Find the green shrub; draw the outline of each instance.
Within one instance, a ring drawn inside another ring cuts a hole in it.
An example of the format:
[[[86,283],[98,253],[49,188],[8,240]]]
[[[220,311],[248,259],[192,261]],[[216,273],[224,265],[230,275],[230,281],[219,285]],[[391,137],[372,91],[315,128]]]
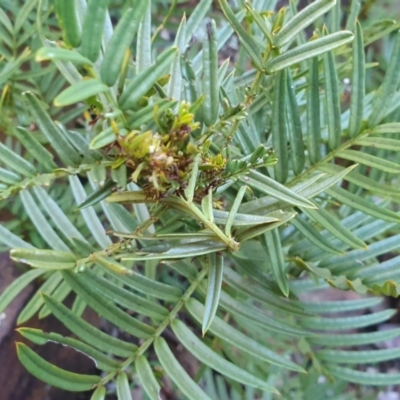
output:
[[[52,341],[75,348],[95,361],[100,375],[80,375],[49,364],[23,343],[17,344],[18,357],[30,373],[50,384],[71,391],[95,390],[91,399],[102,400],[114,381],[119,400],[131,399],[129,385],[140,384],[144,398],[158,399],[163,376],[169,376],[176,398],[201,399],[273,399],[279,391],[284,399],[349,399],[367,395],[370,387],[400,384],[400,374],[372,373],[365,367],[400,357],[399,349],[374,349],[375,344],[400,335],[400,329],[365,333],[359,330],[392,318],[394,310],[375,311],[382,294],[397,297],[400,279],[398,189],[399,160],[400,38],[398,22],[367,18],[369,6],[353,0],[347,10],[334,0],[317,0],[298,12],[295,1],[273,14],[277,0],[232,1],[200,1],[192,11],[184,1],[154,1],[152,14],[150,1],[43,1],[5,2],[0,14],[1,128],[6,138],[0,146],[0,204],[15,216],[14,221],[0,225],[2,249],[11,249],[12,260],[30,267],[0,297],[1,312],[27,284],[38,278],[42,285],[19,314],[17,325],[25,324],[36,313],[42,318],[52,314],[71,330],[74,338],[23,327],[18,332],[37,345]],[[309,302],[303,299],[309,291],[331,287],[371,295],[358,300]],[[201,364],[195,377],[184,371],[172,349],[173,341],[180,343]],[[86,323],[80,316],[88,306],[119,329],[119,338]],[[62,303],[73,292],[72,309]],[[382,263],[380,256],[391,253],[395,256]],[[220,60],[227,51],[232,53],[232,59]]]

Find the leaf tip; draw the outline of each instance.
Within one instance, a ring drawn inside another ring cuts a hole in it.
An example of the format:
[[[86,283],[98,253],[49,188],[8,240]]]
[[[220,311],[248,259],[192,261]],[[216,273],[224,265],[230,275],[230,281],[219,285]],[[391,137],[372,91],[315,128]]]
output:
[[[19,353],[20,349],[24,347],[28,347],[22,342],[15,341],[17,342],[15,342],[17,353]]]

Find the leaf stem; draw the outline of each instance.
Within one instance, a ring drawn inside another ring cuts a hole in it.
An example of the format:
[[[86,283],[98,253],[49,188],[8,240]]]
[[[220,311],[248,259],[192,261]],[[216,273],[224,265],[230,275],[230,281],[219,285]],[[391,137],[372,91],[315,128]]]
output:
[[[105,376],[99,384],[100,385],[104,385],[111,380],[121,371],[125,369],[135,361],[139,357],[144,354],[147,349],[152,345],[156,338],[161,336],[164,331],[176,317],[187,301],[192,295],[199,285],[204,279],[207,274],[208,270],[207,266],[203,266],[196,278],[189,287],[162,323],[158,326],[153,335],[149,338],[128,358],[122,363],[118,371],[112,372]]]
[[[320,166],[330,161],[335,158],[336,154],[354,145],[357,139],[358,139],[362,136],[368,136],[368,131],[364,131],[365,135],[361,134],[356,137],[351,139],[340,145],[337,149],[333,150],[329,153],[322,159],[315,163],[302,173],[298,175],[285,185],[289,187],[300,181],[317,170],[318,170]]]

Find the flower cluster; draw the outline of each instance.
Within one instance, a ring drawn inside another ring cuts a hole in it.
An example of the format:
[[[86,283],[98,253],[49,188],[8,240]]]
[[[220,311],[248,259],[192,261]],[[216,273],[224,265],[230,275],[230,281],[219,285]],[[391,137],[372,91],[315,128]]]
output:
[[[149,131],[144,132],[133,131],[124,137],[119,137],[118,143],[127,165],[131,172],[131,180],[138,183],[141,187],[150,197],[155,198],[161,197],[171,194],[181,193],[187,185],[191,165],[196,154],[201,151],[200,146],[196,146],[191,140],[191,132],[198,129],[198,123],[194,122],[194,115],[191,111],[188,103],[182,102],[176,115],[170,109],[160,116],[155,109],[155,120],[158,128],[157,132]]]

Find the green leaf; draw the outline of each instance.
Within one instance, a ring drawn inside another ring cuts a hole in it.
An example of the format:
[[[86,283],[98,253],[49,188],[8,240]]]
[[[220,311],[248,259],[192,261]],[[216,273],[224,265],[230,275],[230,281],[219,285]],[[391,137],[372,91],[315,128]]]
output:
[[[99,81],[95,79],[86,79],[88,80],[83,80],[72,85],[60,93],[54,100],[54,105],[59,107],[74,104],[85,100],[93,96],[109,91],[109,87]]]
[[[237,213],[247,189],[247,186],[244,185],[240,187],[228,215],[226,219],[225,228],[225,235],[230,237],[232,225],[233,226],[234,225],[235,217],[237,217]],[[215,214],[214,212],[214,216],[215,218]]]
[[[195,280],[198,273],[196,266],[190,263],[183,261],[179,261],[175,262],[169,263],[169,267],[176,271],[178,274],[184,277],[190,281]]]
[[[370,333],[344,334],[319,334],[308,339],[314,344],[332,347],[348,347],[366,345],[373,344],[390,340],[397,337],[400,333],[400,328],[383,331],[379,331]]]
[[[76,392],[91,390],[96,384],[100,383],[101,378],[94,375],[85,375],[73,373],[59,368],[51,364],[43,359],[27,346],[22,343],[17,343],[17,352],[19,360],[30,373],[39,379],[53,386],[66,390]]]
[[[275,215],[274,213],[270,214],[271,212],[285,208],[291,207],[285,200],[280,201],[273,197],[268,196],[264,196],[254,200],[252,200],[242,205],[239,209],[240,211],[247,210],[247,212],[255,213],[260,214]],[[307,195],[303,198],[312,197],[324,190],[326,185],[329,187],[330,182],[325,182],[325,179],[323,185],[315,182],[320,180],[326,174],[320,174],[308,179],[306,182],[302,182],[290,188],[283,187],[290,190],[293,193],[297,194],[301,192],[305,193]],[[337,178],[338,181],[342,178]]]
[[[177,102],[175,100],[165,99],[161,99],[159,100],[155,100],[154,103],[148,105],[148,106],[144,107],[137,111],[132,113],[128,120],[128,124],[131,129],[137,129],[153,120],[156,107],[158,108],[158,113],[160,114],[164,113],[168,109],[172,109],[176,106]],[[113,137],[115,141],[115,133]]]
[[[256,131],[249,126],[249,124],[244,121],[239,125],[239,128],[235,135],[235,139],[239,145],[242,150],[243,154],[250,154],[256,151],[257,146],[259,142],[259,137]]]
[[[72,312],[75,316],[80,317],[82,316],[87,307],[87,304],[80,296],[76,295],[75,299],[72,306]]]
[[[9,170],[3,169],[5,168],[0,168],[0,181],[7,184],[14,185],[21,181],[22,179],[19,175]]]
[[[342,203],[347,205],[353,208],[361,211],[376,218],[391,222],[400,223],[400,215],[394,212],[383,207],[378,206],[373,201],[369,201],[346,190],[338,187],[327,189],[326,193],[330,195]]]
[[[132,397],[129,383],[127,374],[126,373],[122,371],[117,375],[116,384],[116,385],[118,400],[132,400]]]
[[[334,6],[331,11],[329,17],[329,27],[331,31],[336,32],[334,31],[338,31],[341,29],[342,13],[342,9],[341,0],[338,0],[334,5]]]
[[[193,243],[178,245],[172,247],[167,244],[161,247],[159,252],[151,251],[150,248],[147,255],[144,248],[135,254],[126,253],[121,255],[121,260],[124,261],[133,260],[137,261],[156,260],[181,259],[199,256],[215,252],[226,250],[226,245],[220,242],[208,240],[198,241]]]
[[[319,224],[337,238],[351,247],[356,249],[361,248],[366,248],[365,243],[353,234],[350,230],[346,228],[328,211],[323,208],[316,210],[304,209],[303,211],[313,220]]]
[[[321,193],[322,193],[340,181],[344,178],[353,170],[358,166],[356,164],[342,170],[334,175],[328,177],[324,179],[319,179],[318,182],[312,184],[298,190],[298,194],[306,198],[311,198],[316,196]]]
[[[303,135],[300,115],[298,107],[294,85],[290,71],[288,71],[287,90],[288,94],[287,111],[288,135],[290,140],[290,153],[293,172],[296,176],[303,171],[305,162],[305,149],[303,139]]]
[[[76,259],[75,255],[71,253],[58,250],[27,249],[25,248],[19,248],[10,250],[10,255],[13,260],[28,263],[31,261],[39,261],[49,262],[53,261],[56,263],[75,263]]]
[[[137,348],[134,344],[125,342],[107,334],[78,317],[69,309],[62,304],[56,301],[52,297],[42,294],[43,298],[46,305],[56,317],[58,319],[72,332],[84,341],[100,350],[105,349],[111,353],[121,357],[129,357],[135,352]]]
[[[167,90],[168,96],[179,101],[181,100],[183,79],[182,66],[185,52],[187,51],[186,44],[186,30],[187,26],[186,19],[186,15],[185,13],[178,28],[175,39],[175,45],[178,50],[171,65],[170,72],[170,79],[168,83],[168,88]]]
[[[106,248],[112,244],[111,240],[106,234],[102,223],[93,208],[94,207],[88,207],[80,210],[80,212],[93,237],[97,242],[101,248]],[[78,205],[84,202],[87,197],[86,192],[82,184],[77,176],[69,176],[69,180],[70,186],[74,196],[75,200]]]
[[[116,371],[119,367],[119,362],[113,360],[94,348],[78,340],[60,335],[56,333],[48,333],[41,331],[43,330],[28,328],[19,328],[17,331],[22,335],[34,343],[42,345],[48,342],[54,342],[68,346],[90,357],[95,363],[97,368],[106,371],[111,372]]]
[[[35,195],[40,204],[46,212],[50,217],[54,224],[60,231],[64,233],[64,236],[68,238],[73,242],[74,239],[77,239],[84,243],[87,243],[85,239],[80,232],[68,218],[56,202],[49,195],[43,188],[37,186],[32,189]]]
[[[2,161],[7,167],[13,169],[22,175],[30,177],[34,176],[36,174],[36,170],[34,166],[29,162],[19,155],[7,147],[2,143],[0,143],[0,156]]]
[[[310,25],[317,19],[331,9],[335,4],[337,0],[319,0],[315,1],[303,9],[290,19],[275,36],[275,42],[277,46],[282,46],[290,41],[299,33],[304,29]]]
[[[317,163],[321,157],[321,136],[320,105],[319,84],[318,61],[318,57],[313,57],[310,61],[309,76],[308,80],[307,95],[306,110],[308,137],[308,151],[311,164]]]
[[[124,136],[126,136],[121,134],[120,130],[124,129],[124,125],[122,123],[118,123],[116,126],[117,129],[113,126],[112,125],[107,128],[106,128],[91,140],[90,145],[90,149],[94,150],[95,149],[99,149],[117,141],[118,135]]]
[[[262,243],[268,253],[268,257],[270,264],[271,269],[276,282],[282,293],[287,297],[289,296],[289,283],[287,275],[285,269],[285,265],[279,233],[278,229],[275,229],[264,233],[263,239]]]
[[[203,212],[204,216],[208,221],[213,222],[214,220],[213,207],[212,209],[213,203],[212,205],[213,197],[213,193],[211,189],[210,189],[207,195],[202,199],[201,204],[202,214]]]
[[[262,32],[270,45],[273,46],[273,39],[272,34],[264,19],[257,11],[253,9],[251,4],[247,2],[245,4],[246,9]]]
[[[255,307],[240,302],[222,291],[220,297],[220,307],[233,314],[237,315],[250,321],[262,327],[268,331],[277,332],[280,334],[284,334],[294,336],[305,336],[313,334],[298,328],[270,317],[265,313]]]
[[[22,190],[20,193],[20,197],[23,204],[26,212],[34,225],[37,231],[48,244],[52,248],[55,250],[60,250],[66,252],[70,252],[69,247],[61,240],[48,221],[44,215],[38,207],[36,202],[31,195],[28,190]]]
[[[368,298],[364,298],[357,300],[328,301],[318,302],[301,302],[302,306],[307,310],[314,313],[334,313],[352,311],[375,307],[382,303],[382,298],[376,297],[370,297]]]
[[[300,372],[304,372],[304,369],[283,356],[279,355],[252,339],[247,335],[239,331],[218,317],[215,317],[210,326],[209,331],[228,343],[260,359],[269,363]],[[191,315],[201,324],[205,310],[204,306],[192,297],[186,302],[186,306]]]
[[[305,60],[327,52],[335,49],[353,40],[353,34],[348,31],[341,31],[316,39],[285,52],[277,57],[272,59],[267,63],[265,68],[267,73],[271,74],[283,69],[299,63]]]
[[[54,262],[50,261],[30,260],[12,258],[16,261],[19,261],[32,267],[41,269],[57,271],[60,270],[68,269],[72,269],[76,266],[76,262]]]
[[[160,399],[159,395],[161,388],[153,373],[152,369],[146,357],[142,355],[136,359],[135,364],[135,368],[139,378],[141,384],[147,395],[149,396],[150,400],[158,400]]]
[[[109,179],[100,186],[89,195],[84,202],[80,204],[77,208],[78,209],[82,209],[88,207],[93,206],[97,204],[113,193],[113,192],[115,188],[115,183],[110,179]]]
[[[289,166],[288,163],[288,148],[287,144],[288,140],[287,111],[288,106],[287,95],[288,94],[287,87],[287,72],[285,69],[278,72],[276,77],[273,101],[272,112],[271,132],[272,136],[272,144],[278,161],[274,168],[274,175],[276,180],[280,183],[285,183],[287,179]]]
[[[133,231],[138,227],[138,223],[137,221],[133,216],[126,208],[119,204],[108,204],[108,207],[107,207],[110,211],[112,213],[117,217],[119,221],[121,221],[124,227],[125,227],[124,231],[132,232]]]
[[[376,93],[372,107],[372,111],[369,117],[368,122],[370,127],[374,127],[379,124],[384,117],[386,112],[390,105],[392,98],[398,87],[400,80],[400,75],[398,72],[398,66],[400,62],[400,33],[396,33],[393,50],[384,79],[380,87]]]
[[[220,104],[219,95],[218,70],[218,54],[216,32],[216,25],[214,20],[212,20],[207,26],[207,35],[203,45],[203,79],[202,84],[204,96],[202,115],[204,123],[208,127],[212,126],[218,120]]]
[[[400,292],[398,286],[399,285],[392,280],[391,279],[393,275],[382,273],[380,277],[382,277],[386,274],[385,279],[378,279],[380,278],[375,276],[373,280],[368,280],[367,284],[376,283],[372,285],[372,290],[375,294],[380,295],[390,296],[396,298],[398,298]],[[397,281],[397,276],[396,279]]]
[[[333,318],[311,317],[304,317],[301,324],[311,329],[324,330],[333,330],[338,331],[365,327],[379,323],[389,319],[396,313],[396,310],[387,309],[389,310],[386,310],[366,315],[349,317]]]
[[[250,171],[247,179],[243,179],[243,183],[247,184],[252,187],[266,194],[279,200],[281,200],[294,206],[297,206],[309,208],[315,208],[315,205],[310,201],[296,193],[270,178],[256,171]],[[244,213],[251,212],[254,208],[254,201],[242,204],[238,211]]]
[[[122,283],[146,295],[168,301],[177,301],[183,294],[181,290],[177,287],[171,286],[148,278],[132,270],[128,270],[121,264],[107,258],[102,257],[97,254],[93,254],[92,256],[95,261],[109,274],[120,281]]]
[[[350,114],[348,130],[350,138],[354,138],[359,134],[363,118],[364,110],[365,84],[365,78],[366,74],[365,65],[365,58],[363,38],[363,32],[360,23],[356,20],[355,27],[355,40],[353,46],[353,65],[351,82],[352,84],[352,94],[350,100]],[[352,4],[358,3],[357,1],[353,1]]]
[[[150,67],[152,62],[151,34],[152,27],[151,2],[149,2],[146,9],[145,13],[139,25],[136,43],[137,48],[136,53],[136,73],[143,71]]]
[[[16,279],[1,293],[0,298],[0,313],[3,313],[6,308],[29,284],[37,278],[44,274],[47,270],[36,269],[28,271],[23,274]]]
[[[98,386],[91,396],[90,400],[105,400],[106,392],[106,388],[103,386]]]
[[[1,23],[11,34],[14,33],[14,27],[5,11],[4,11],[2,7],[0,10],[0,21]]]
[[[384,197],[394,195],[400,195],[400,189],[397,188],[390,185],[378,182],[375,180],[355,171],[351,171],[350,173],[345,176],[345,181],[346,180],[368,190],[368,191],[379,194]],[[330,174],[333,174],[343,170],[344,168],[338,165],[334,164],[325,164],[320,167],[321,170],[326,172]]]
[[[84,57],[89,58],[93,63],[97,60],[100,54],[103,34],[104,26],[106,18],[109,0],[89,0],[83,23],[82,30],[81,46],[80,51]]]
[[[208,265],[208,281],[207,294],[205,304],[205,309],[203,317],[202,328],[202,332],[203,336],[204,336],[213,320],[217,311],[218,307],[221,290],[223,273],[223,255],[213,253],[208,255],[207,259]]]
[[[82,80],[82,76],[77,68],[72,62],[68,61],[62,61],[54,60],[53,62],[59,70],[63,77],[71,84],[75,83]],[[57,49],[58,47],[57,43],[46,39],[44,39],[43,42],[47,47],[51,47]]]
[[[106,199],[109,203],[132,204],[138,204],[143,203],[150,202],[148,198],[144,192],[140,190],[131,190],[127,192],[118,193],[114,193]]]
[[[62,275],[64,279],[73,290],[92,308],[105,318],[131,335],[140,338],[147,338],[154,332],[154,328],[131,316],[117,307],[110,301],[106,299],[100,294],[101,290],[98,291],[92,288],[87,282],[87,278],[83,277],[83,273],[75,273],[75,274],[64,271],[63,270]]]
[[[326,368],[329,373],[334,377],[345,381],[359,384],[364,385],[385,386],[394,385],[398,385],[400,382],[400,374],[392,373],[374,373],[364,372],[358,371],[340,366],[329,365]]]
[[[79,165],[81,161],[81,158],[77,152],[69,142],[63,136],[58,128],[51,119],[47,112],[44,109],[37,98],[30,92],[25,92],[24,95],[30,107],[31,112],[35,122],[37,123],[41,131],[46,137],[55,151],[59,156],[65,165],[72,166]]]
[[[376,126],[375,127],[371,129],[371,134],[377,135],[380,134],[400,133],[400,123],[393,122],[395,123],[388,123]]]
[[[236,33],[244,49],[248,54],[257,69],[261,71],[263,70],[263,61],[259,51],[257,43],[246,31],[242,26],[230,7],[227,0],[219,0],[219,3],[224,14],[226,18]]]
[[[330,150],[334,150],[340,145],[341,129],[341,113],[339,93],[339,83],[335,61],[334,57],[334,53],[331,51],[324,55],[323,62],[324,62],[325,104],[328,133],[328,142]]]
[[[397,152],[400,151],[400,140],[376,137],[361,137],[356,139],[355,144],[362,146],[367,146],[369,147],[385,149],[395,151]]]
[[[188,202],[192,202],[193,201],[195,189],[199,171],[199,165],[201,161],[201,159],[198,155],[194,160],[192,165],[191,168],[190,175],[187,187],[184,189],[184,193],[186,198]]]
[[[120,73],[126,50],[130,47],[138,28],[147,8],[147,2],[139,0],[133,0],[133,7],[124,12],[116,27],[106,48],[100,71],[101,80],[108,86],[113,86],[117,80]]]
[[[182,321],[174,320],[171,325],[175,334],[186,349],[194,355],[199,360],[225,376],[234,380],[263,390],[269,392],[278,394],[279,392],[274,388],[267,384],[262,380],[258,378],[246,371],[229,362],[212,350],[200,340],[197,337]]]
[[[308,222],[304,221],[301,217],[299,217],[292,220],[291,223],[294,227],[304,235],[306,239],[307,239],[316,246],[322,250],[328,253],[335,254],[341,253],[341,251],[334,246],[323,236]],[[290,255],[290,249],[289,252]]]
[[[381,170],[386,172],[393,173],[400,173],[400,165],[382,158],[358,151],[354,150],[343,150],[337,153],[337,157],[343,158],[348,160]]]
[[[61,283],[62,279],[60,272],[53,272],[45,281],[39,288],[35,294],[33,295],[20,313],[17,320],[17,324],[19,325],[25,322],[31,318],[35,313],[39,311],[43,304],[43,300],[42,296],[45,292],[45,294],[51,294],[57,287]]]
[[[89,147],[89,141],[84,133],[65,129],[67,128],[58,121],[55,121],[56,126],[58,127],[63,135],[74,147],[79,153],[82,158],[83,158],[82,163],[90,164],[94,164],[98,163],[102,158],[102,154],[98,151],[92,151]],[[80,115],[87,107],[82,105],[72,109],[78,111]],[[60,119],[65,119],[64,117]]]
[[[58,167],[53,160],[53,155],[43,146],[39,142],[33,133],[22,127],[18,127],[15,132],[19,142],[23,145],[26,150],[34,157],[36,161],[44,167],[46,171],[51,171]]]
[[[239,242],[244,242],[253,238],[261,235],[268,231],[275,229],[282,225],[286,224],[293,218],[298,214],[294,212],[284,212],[280,210],[269,214],[273,217],[277,218],[278,222],[272,222],[272,223],[256,225],[249,228],[242,229],[237,233],[236,238]]]
[[[170,349],[165,339],[161,337],[157,337],[154,342],[155,351],[160,362],[166,373],[189,400],[211,400],[193,380],[185,370],[179,363]]]
[[[269,290],[259,282],[242,276],[229,268],[224,268],[224,282],[228,285],[259,302],[264,303],[267,308],[282,314],[283,313],[292,314],[301,316],[308,315],[302,307],[302,305],[293,300],[285,299],[277,295],[275,291]],[[261,251],[261,261],[265,259],[264,248],[259,243],[259,248]],[[254,256],[256,251],[252,246],[248,252]],[[244,259],[248,259],[245,252]]]
[[[366,241],[371,239],[376,238],[388,229],[388,228],[392,223],[376,220],[358,211],[351,214],[343,220],[343,225],[348,229],[355,229],[354,233],[360,236],[360,238]],[[307,259],[311,261],[319,261],[326,255],[320,250],[315,248],[313,249],[308,246],[306,240],[301,240],[292,247],[297,247],[297,251],[302,252],[305,250],[307,251]],[[326,232],[321,233],[326,237],[335,245],[344,250],[346,249],[345,245],[335,238],[326,231]],[[351,255],[355,255],[358,251],[358,256],[362,258],[362,254],[367,254],[367,259],[370,249],[361,248],[363,249],[351,252]],[[335,269],[331,265],[328,269]],[[326,260],[322,262],[325,264]],[[337,257],[332,257],[333,259]],[[358,227],[358,229],[354,228]]]
[[[366,284],[371,285],[373,284],[386,285],[382,290],[387,291],[393,286],[396,287],[396,282],[400,279],[398,278],[399,272],[399,266],[400,256],[397,256],[383,262],[365,267],[360,270],[359,273],[360,278],[364,280]],[[396,293],[394,293],[394,297],[397,297]]]
[[[200,0],[192,12],[188,21],[186,31],[186,43],[190,43],[189,42],[192,38],[192,37],[204,20],[204,19],[209,11],[213,0]]]
[[[18,247],[19,248],[33,248],[35,247],[28,243],[23,240],[18,236],[14,234],[7,229],[1,224],[0,225],[0,243],[5,244],[7,247],[12,248]]]
[[[53,299],[59,302],[63,302],[67,296],[71,293],[71,289],[65,281],[62,281],[58,287],[53,291],[52,296]],[[46,317],[51,314],[51,312],[49,308],[45,305],[43,305],[40,310],[38,315],[39,319],[42,319]]]
[[[143,297],[137,295],[99,276],[95,273],[89,270],[88,269],[86,279],[87,283],[105,297],[112,301],[117,303],[128,309],[140,314],[161,320],[162,320],[168,317],[169,313],[168,309],[160,305],[150,301]]]
[[[54,61],[71,62],[76,64],[80,64],[88,66],[92,66],[92,62],[87,58],[74,50],[67,49],[56,47],[45,46],[41,48],[36,52],[35,59],[37,62],[48,61]]]
[[[172,62],[177,51],[177,47],[171,47],[164,51],[156,60],[155,64],[135,76],[126,87],[119,99],[119,104],[124,111],[135,106],[138,101],[152,88],[155,83],[165,72],[165,71]]]
[[[320,262],[319,266],[328,268],[333,271],[345,271],[346,273],[352,269],[356,263],[371,259],[372,259],[387,252],[392,252],[397,250],[400,246],[400,235],[393,235],[368,245],[368,250],[353,250],[341,256],[325,258]],[[361,271],[357,271],[358,275]]]
[[[75,2],[69,3],[69,4],[63,0],[55,0],[54,5],[55,10],[57,15],[59,24],[62,30],[64,42],[69,46],[76,47],[80,46],[81,36],[81,31],[79,22],[78,17],[77,8]]]
[[[363,364],[376,363],[396,359],[400,356],[400,348],[391,348],[389,349],[358,351],[329,350],[325,349],[316,353],[316,356],[319,360],[328,362],[331,364]]]

